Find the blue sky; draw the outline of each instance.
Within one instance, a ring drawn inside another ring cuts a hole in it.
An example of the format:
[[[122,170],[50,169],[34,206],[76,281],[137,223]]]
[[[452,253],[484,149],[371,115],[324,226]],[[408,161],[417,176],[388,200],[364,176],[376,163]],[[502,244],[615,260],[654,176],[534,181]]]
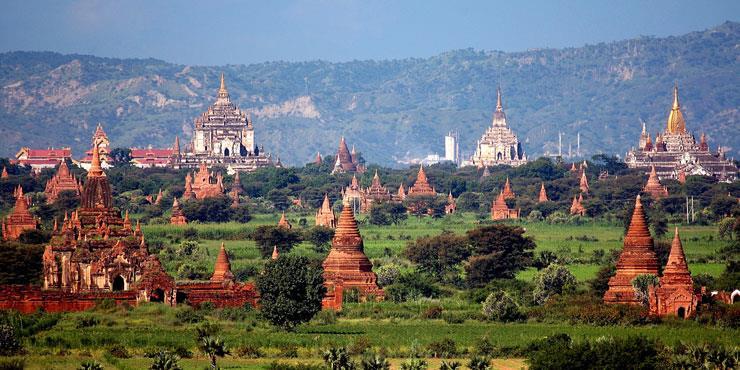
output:
[[[0,51],[21,50],[45,50],[113,57],[151,57],[177,63],[205,65],[242,64],[280,60],[296,61],[311,60],[347,61],[357,59],[386,59],[429,56],[453,49],[468,48],[511,51],[550,47],[558,48],[618,40],[645,35],[660,36],[677,35],[714,26],[728,20],[740,21],[740,1],[664,1],[660,0],[578,1],[405,1],[397,0],[291,1],[285,0],[239,1],[139,0],[129,1],[79,0],[67,1],[4,0],[0,14]]]

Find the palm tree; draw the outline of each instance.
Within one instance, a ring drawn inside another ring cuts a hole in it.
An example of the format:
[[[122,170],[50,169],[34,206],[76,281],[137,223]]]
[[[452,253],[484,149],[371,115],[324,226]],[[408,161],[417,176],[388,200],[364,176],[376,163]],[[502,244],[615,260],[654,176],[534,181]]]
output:
[[[201,338],[199,345],[200,350],[209,357],[210,361],[211,369],[216,370],[218,365],[216,363],[217,357],[224,357],[230,353],[222,339],[218,337],[204,336],[206,337]]]
[[[153,362],[149,369],[152,370],[182,370],[178,363],[179,357],[176,355],[167,351],[160,351],[155,354]]]

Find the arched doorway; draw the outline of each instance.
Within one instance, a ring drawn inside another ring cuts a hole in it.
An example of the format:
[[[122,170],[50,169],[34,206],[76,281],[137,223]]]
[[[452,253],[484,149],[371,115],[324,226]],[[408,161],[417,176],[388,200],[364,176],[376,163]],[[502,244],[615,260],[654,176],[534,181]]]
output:
[[[224,156],[228,157],[230,154],[230,152],[228,148],[225,148],[224,151]]]
[[[165,294],[163,289],[159,288],[158,288],[151,292],[149,301],[152,302],[160,302],[158,303],[164,302],[164,300]]]
[[[503,153],[499,152],[497,154],[497,160],[501,160],[502,158],[502,154]]]
[[[117,275],[114,279],[113,281],[112,288],[113,291],[123,291],[125,286],[125,282],[124,278],[120,275]]]
[[[685,319],[686,312],[684,311],[686,311],[684,307],[679,307],[678,311],[677,312],[678,317],[683,319],[684,317]]]

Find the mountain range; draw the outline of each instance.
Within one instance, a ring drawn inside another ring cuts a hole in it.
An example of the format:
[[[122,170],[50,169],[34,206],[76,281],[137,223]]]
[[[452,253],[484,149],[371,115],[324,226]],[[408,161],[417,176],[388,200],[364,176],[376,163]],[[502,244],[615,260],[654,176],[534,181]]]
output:
[[[496,100],[496,87],[501,86],[507,118],[529,157],[558,152],[558,134],[562,132],[564,153],[570,144],[575,152],[578,133],[582,156],[604,153],[622,155],[637,143],[643,121],[653,136],[663,130],[671,106],[673,85],[678,82],[681,104],[691,132],[707,134],[711,148],[723,146],[733,157],[740,147],[740,23],[728,22],[707,30],[664,38],[648,37],[562,49],[540,49],[515,52],[456,50],[427,58],[333,63],[326,61],[290,62],[280,61],[246,65],[189,66],[152,59],[120,59],[41,52],[8,52],[0,54],[0,156],[12,156],[22,145],[37,148],[71,146],[76,157],[89,148],[96,123],[102,123],[114,147],[170,147],[177,134],[186,143],[192,133],[193,120],[214,101],[222,71],[233,101],[252,114],[257,142],[290,166],[312,161],[317,152],[334,155],[341,135],[369,162],[393,166],[434,153],[443,154],[444,134],[457,131],[462,155],[469,156],[491,120]]]

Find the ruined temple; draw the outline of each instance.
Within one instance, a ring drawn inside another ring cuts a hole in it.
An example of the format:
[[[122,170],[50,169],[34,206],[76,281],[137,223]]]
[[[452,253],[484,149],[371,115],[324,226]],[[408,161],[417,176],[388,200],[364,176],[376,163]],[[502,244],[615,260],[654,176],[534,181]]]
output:
[[[292,229],[292,225],[290,223],[287,219],[284,211],[283,211],[280,219],[277,226],[280,228],[288,229]]]
[[[3,218],[1,227],[3,240],[17,240],[25,230],[33,230],[37,229],[39,224],[38,220],[31,215],[28,208],[28,201],[24,195],[22,187],[19,184],[14,193],[16,199],[14,208],[9,215]]]
[[[660,278],[658,286],[650,289],[649,296],[650,312],[655,315],[663,316],[672,315],[682,318],[687,318],[695,313],[698,305],[701,301],[701,293],[694,290],[694,283],[689,270],[677,227],[676,227],[670,251],[666,265]]]
[[[448,192],[447,202],[445,206],[445,214],[453,214],[455,213],[457,208],[456,201],[451,192]]]
[[[500,87],[497,90],[497,104],[493,116],[491,125],[486,131],[477,143],[475,152],[468,164],[476,166],[480,168],[489,166],[502,165],[517,166],[527,163],[527,158],[521,144],[516,135],[509,126],[503,108]]]
[[[582,193],[577,196],[574,196],[570,209],[570,214],[573,215],[585,216],[586,210],[584,206],[583,205],[583,195]]]
[[[644,124],[637,148],[633,148],[626,154],[625,161],[628,167],[648,169],[654,167],[659,178],[678,178],[679,174],[690,175],[712,176],[721,180],[731,181],[737,178],[738,169],[732,160],[727,159],[722,148],[718,148],[716,152],[710,151],[706,136],[702,134],[699,142],[697,143],[693,134],[688,131],[686,123],[679,100],[677,84],[673,90],[673,103],[668,115],[665,130],[657,135],[654,144],[650,139]]]
[[[511,188],[510,182],[508,177],[507,176],[502,193],[504,197],[504,199],[513,199],[515,198],[515,194]]]
[[[44,192],[46,196],[47,203],[52,203],[56,201],[62,191],[69,191],[74,192],[76,196],[80,195],[82,186],[68,168],[66,162],[62,161],[55,175],[47,181]]]
[[[590,189],[585,169],[582,169],[579,184],[579,188],[582,194],[588,194]]]
[[[326,193],[321,206],[317,211],[315,217],[315,225],[334,229],[336,226],[336,219],[333,210],[332,210],[330,201]]]
[[[650,233],[639,194],[636,199],[635,206],[629,227],[624,239],[624,246],[616,266],[616,274],[610,278],[608,283],[609,287],[604,296],[604,303],[632,304],[637,305],[642,304],[635,295],[632,281],[637,275],[646,274],[658,275],[658,261],[655,253],[653,240]]]
[[[198,168],[197,172],[186,174],[185,181],[185,190],[183,194],[183,199],[203,199],[211,197],[215,197],[223,195],[224,191],[223,180],[221,173],[217,173],[209,172],[205,163],[201,163]]]
[[[372,264],[364,253],[363,240],[359,232],[358,226],[351,208],[346,202],[340,215],[330,251],[323,263],[324,277],[328,292],[322,304],[324,308],[341,310],[343,292],[349,289],[358,289],[361,300],[378,300],[383,298],[384,294],[383,290],[378,287],[376,282],[377,276],[372,270]]]
[[[378,204],[387,202],[391,201],[392,197],[390,193],[387,188],[382,186],[380,178],[376,169],[370,186],[364,190],[364,202],[366,203],[365,208],[368,209],[374,204]]]
[[[643,192],[650,194],[653,198],[657,199],[669,196],[668,193],[667,187],[661,185],[654,166],[652,166],[647,183],[643,189]]]
[[[499,194],[492,204],[491,211],[491,220],[518,219],[520,214],[520,209],[510,209],[508,206],[503,192],[500,192]]]

